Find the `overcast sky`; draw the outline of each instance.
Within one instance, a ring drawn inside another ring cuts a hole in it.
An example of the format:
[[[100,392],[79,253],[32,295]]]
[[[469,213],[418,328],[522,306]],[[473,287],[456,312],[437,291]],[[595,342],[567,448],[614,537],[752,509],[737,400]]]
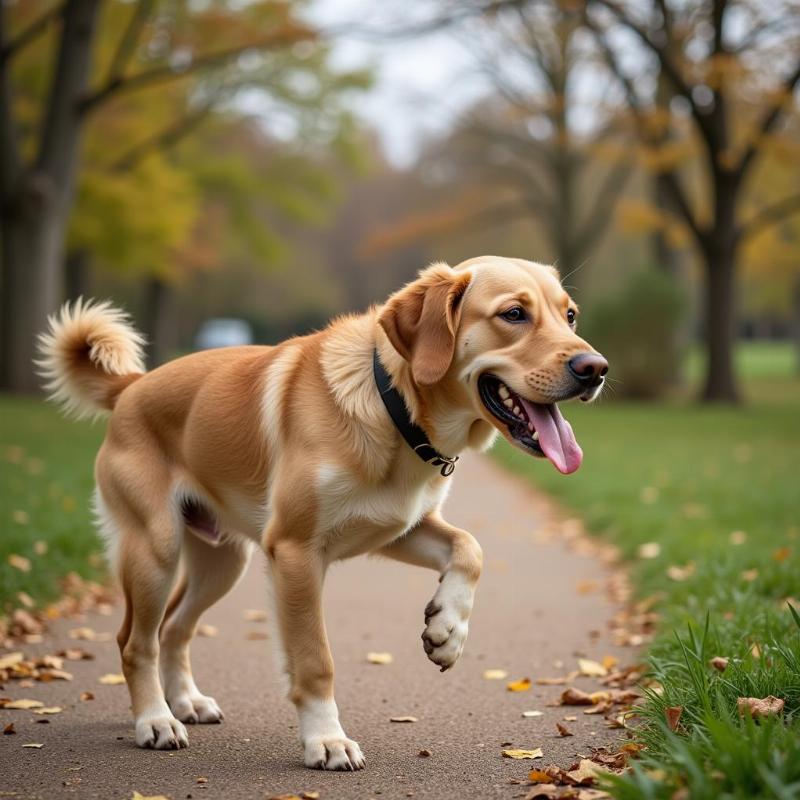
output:
[[[333,52],[334,64],[346,68],[373,66],[376,85],[357,101],[356,112],[379,132],[385,151],[392,162],[400,166],[408,164],[413,159],[426,135],[446,130],[457,114],[485,90],[467,48],[451,33],[439,32],[420,37],[398,40],[378,40],[357,36],[336,37]],[[406,9],[423,9],[426,4],[415,5],[413,0],[313,0],[309,15],[324,28],[339,28],[354,22],[365,27],[386,30],[388,21],[393,18],[403,24],[410,22]]]

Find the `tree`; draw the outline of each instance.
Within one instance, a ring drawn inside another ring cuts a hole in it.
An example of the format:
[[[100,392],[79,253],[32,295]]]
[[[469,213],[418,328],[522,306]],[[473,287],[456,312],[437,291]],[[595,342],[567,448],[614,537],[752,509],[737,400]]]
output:
[[[181,82],[186,102],[178,104],[177,117],[185,117],[205,107],[230,102],[243,88],[255,88],[270,95],[276,115],[289,106],[310,113],[303,96],[320,81],[304,64],[318,65],[325,52],[316,31],[296,18],[297,2],[250,2],[233,11],[221,0],[200,5],[184,0],[166,4],[148,0],[63,0],[41,12],[39,3],[20,1],[0,13],[0,218],[2,225],[2,328],[0,359],[2,387],[17,391],[31,391],[37,384],[31,365],[37,333],[60,300],[65,233],[74,201],[82,138],[88,125],[101,111],[141,90],[159,91]],[[40,108],[30,114],[30,97],[19,97],[16,78],[28,50],[44,42],[49,73]],[[94,55],[112,41],[107,63],[94,62]],[[162,141],[155,132],[150,139]]]
[[[698,141],[699,165],[695,173],[702,186],[699,198],[693,201],[685,185],[686,172],[679,160],[666,159],[660,171],[661,183],[675,212],[687,228],[701,259],[705,282],[704,321],[708,364],[702,398],[707,401],[736,402],[739,396],[732,356],[735,325],[735,278],[743,242],[756,231],[775,224],[800,208],[800,194],[791,194],[758,209],[749,218],[741,219],[742,202],[766,142],[780,129],[800,78],[798,39],[800,32],[800,8],[794,0],[778,0],[768,3],[727,0],[694,0],[682,3],[656,0],[646,4],[609,0],[585,0],[585,20],[621,87],[645,145],[659,147],[648,121],[655,112],[667,117],[669,126],[680,127],[681,116],[687,116]],[[651,82],[638,79],[651,66],[669,81],[674,99],[669,108],[657,109]]]

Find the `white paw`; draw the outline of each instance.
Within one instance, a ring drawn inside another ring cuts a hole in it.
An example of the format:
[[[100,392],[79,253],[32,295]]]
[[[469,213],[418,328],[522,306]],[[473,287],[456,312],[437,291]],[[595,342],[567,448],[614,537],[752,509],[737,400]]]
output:
[[[184,693],[168,700],[169,705],[176,718],[185,724],[211,724],[221,722],[224,718],[224,714],[212,697],[205,696],[199,693],[194,694]]]
[[[317,769],[353,771],[363,769],[365,765],[365,760],[358,743],[343,736],[343,737],[307,740],[304,744],[304,762],[307,767]]]
[[[447,573],[443,578],[439,588],[425,610],[425,628],[422,635],[424,649],[429,659],[444,671],[452,667],[461,655],[468,633],[468,622],[472,607],[474,591],[471,584],[463,576],[453,573]]]
[[[139,747],[163,750],[184,748],[188,746],[188,736],[183,723],[167,712],[159,711],[152,714],[143,714],[135,722],[135,742]]]

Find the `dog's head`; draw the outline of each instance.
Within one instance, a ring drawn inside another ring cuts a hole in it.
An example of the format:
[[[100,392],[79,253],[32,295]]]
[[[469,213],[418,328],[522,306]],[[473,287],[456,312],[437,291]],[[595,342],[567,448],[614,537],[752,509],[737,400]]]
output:
[[[556,403],[576,397],[589,402],[600,394],[608,367],[606,360],[576,333],[578,308],[563,287],[554,268],[523,260],[486,256],[462,263],[454,269],[440,263],[421,272],[419,278],[391,297],[377,319],[396,350],[408,362],[413,381],[422,389],[439,387],[465,398],[479,416],[500,431],[512,444],[533,455],[547,457],[561,473],[569,474],[579,468],[583,453]],[[452,392],[454,380],[464,391]]]

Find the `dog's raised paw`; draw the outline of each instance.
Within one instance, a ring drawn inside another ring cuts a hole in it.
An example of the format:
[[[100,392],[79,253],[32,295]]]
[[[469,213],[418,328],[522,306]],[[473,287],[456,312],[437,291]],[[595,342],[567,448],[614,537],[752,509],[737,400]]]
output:
[[[307,767],[317,769],[345,771],[354,771],[363,769],[365,765],[365,760],[358,743],[347,738],[325,738],[306,741],[304,747],[304,762]]]
[[[188,738],[186,730],[182,722],[170,714],[161,712],[153,715],[142,715],[135,722],[135,741],[138,747],[162,750],[175,750],[188,747]]]
[[[213,724],[221,722],[225,717],[214,698],[199,694],[193,695],[183,694],[169,701],[169,705],[176,718],[187,724]]]
[[[468,634],[468,620],[472,607],[473,587],[458,574],[448,573],[443,579],[434,597],[425,608],[425,620],[426,626],[422,634],[423,647],[429,659],[444,671],[452,667],[461,655]]]

